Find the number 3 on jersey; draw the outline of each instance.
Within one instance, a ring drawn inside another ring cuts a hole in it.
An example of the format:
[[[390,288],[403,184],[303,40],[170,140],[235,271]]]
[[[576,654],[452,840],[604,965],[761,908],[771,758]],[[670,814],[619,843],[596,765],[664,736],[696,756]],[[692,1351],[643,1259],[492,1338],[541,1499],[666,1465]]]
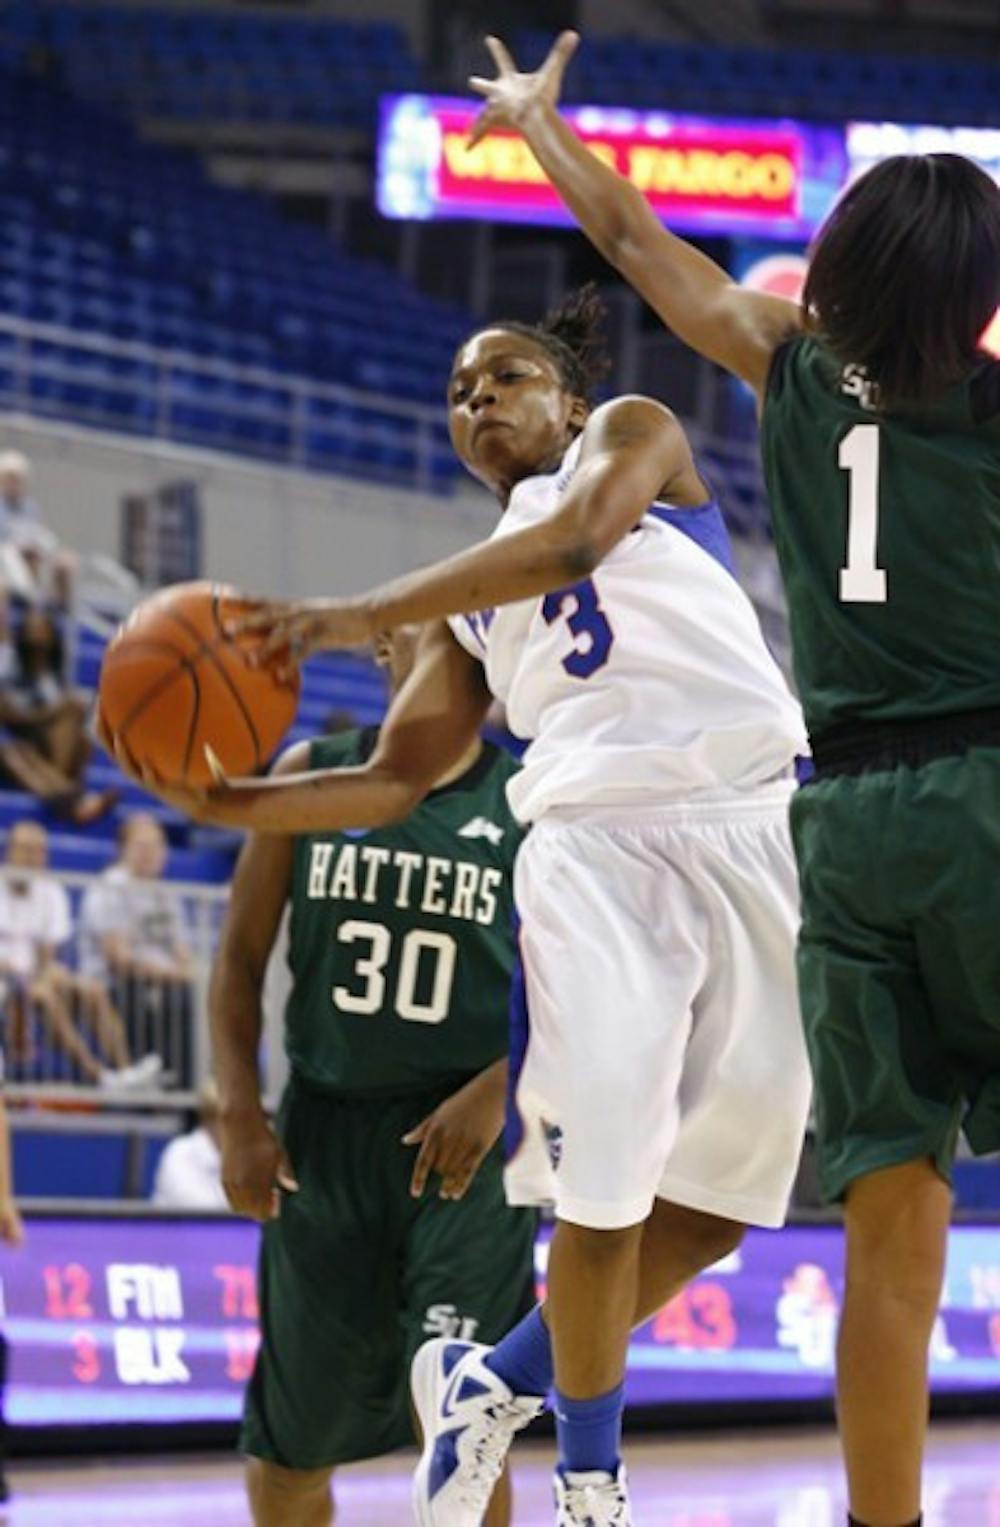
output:
[[[587,579],[569,588],[550,593],[542,603],[542,615],[547,624],[551,625],[561,617],[565,617],[569,629],[576,640],[573,650],[562,660],[562,666],[572,677],[584,679],[588,678],[608,661],[614,638],[612,630],[600,602],[593,580]]]
[[[853,427],[840,442],[838,465],[849,473],[847,561],[840,571],[839,595],[841,602],[860,603],[887,603],[887,574],[877,563],[879,462],[880,450],[879,426],[870,424],[860,424]]]

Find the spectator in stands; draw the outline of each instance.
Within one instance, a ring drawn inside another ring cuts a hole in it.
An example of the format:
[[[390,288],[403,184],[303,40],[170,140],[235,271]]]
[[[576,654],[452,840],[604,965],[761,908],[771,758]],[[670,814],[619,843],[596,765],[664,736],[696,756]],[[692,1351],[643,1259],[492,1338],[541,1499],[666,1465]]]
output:
[[[162,880],[167,860],[167,839],[158,821],[149,812],[132,813],[119,830],[119,857],[86,892],[82,905],[80,925],[84,973],[106,982],[125,1019],[131,1042],[155,1050],[183,1087],[191,1084],[191,1038],[194,968],[182,902],[176,890]]]
[[[38,505],[28,494],[31,466],[27,457],[18,450],[0,453],[0,582],[9,593],[32,605],[51,603],[66,613],[72,606],[77,560],[74,554],[61,546],[53,531],[44,524]]]
[[[58,951],[70,940],[73,930],[69,899],[63,886],[48,871],[48,838],[44,826],[31,820],[15,823],[8,836],[4,868],[0,878],[0,988],[10,1031],[12,1055],[28,1059],[30,1047],[30,1018],[38,1015],[51,1041],[70,1057],[84,1079],[113,1090],[153,1085],[160,1071],[160,1057],[151,1054],[131,1065],[124,1025],[101,984],[81,976],[58,959]],[[74,1006],[92,1033],[93,1052],[85,1041],[74,1018]]]
[[[218,1092],[214,1082],[209,1080],[198,1095],[198,1127],[173,1139],[166,1147],[159,1161],[151,1201],[159,1207],[181,1210],[200,1210],[228,1212],[228,1202],[222,1183]]]
[[[83,783],[92,748],[87,732],[88,701],[65,685],[61,634],[51,617],[42,609],[31,608],[25,613],[16,642],[12,644],[7,614],[0,613],[0,738],[0,775],[36,796],[56,813],[82,825],[95,821],[114,807],[121,795],[117,790],[88,791]],[[3,654],[14,650],[13,665]]]

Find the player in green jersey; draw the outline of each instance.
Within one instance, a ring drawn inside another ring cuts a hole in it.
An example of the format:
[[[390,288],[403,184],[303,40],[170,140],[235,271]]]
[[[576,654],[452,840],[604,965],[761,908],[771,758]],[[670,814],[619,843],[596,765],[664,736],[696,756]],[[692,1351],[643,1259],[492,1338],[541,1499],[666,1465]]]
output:
[[[497,39],[487,40],[499,77],[471,81],[487,102],[474,135],[496,126],[518,128],[588,236],[682,340],[751,385],[761,407],[765,468],[789,609],[794,662],[818,773],[792,806],[805,915],[799,964],[801,998],[816,1085],[819,1146],[826,1191],[844,1200],[848,1247],[846,1291],[838,1354],[839,1416],[855,1522],[887,1527],[919,1520],[928,1341],[940,1293],[950,1206],[948,1175],[960,1126],[980,1153],[1000,1148],[1000,568],[1000,367],[978,345],[1000,302],[1000,188],[971,163],[950,154],[895,158],[873,168],[849,189],[816,240],[802,305],[742,289],[713,261],[663,228],[641,193],[587,151],[556,110],[564,69],[579,39],[565,32],[537,73],[522,75]]]
[[[528,1307],[535,1216],[505,1206],[499,1144],[506,1076],[508,990],[514,956],[511,869],[523,833],[511,814],[504,789],[517,764],[499,749],[476,739],[420,805],[397,824],[367,832],[253,836],[242,852],[211,983],[214,1060],[222,1110],[224,1183],[232,1209],[264,1222],[259,1280],[262,1344],[246,1400],[242,1445],[248,1456],[248,1491],[257,1527],[320,1527],[332,1520],[330,1483],[333,1466],[383,1453],[413,1439],[406,1380],[413,1352],[430,1334],[497,1337]],[[291,907],[288,956],[292,985],[285,1013],[285,1041],[292,1073],[273,1132],[263,1112],[257,1072],[263,977],[286,905]],[[293,746],[276,767],[282,772],[363,764],[377,740],[374,728]],[[404,627],[378,644],[395,693],[412,667],[416,628]],[[509,1490],[502,1478],[485,1521],[491,1527],[509,1523]]]

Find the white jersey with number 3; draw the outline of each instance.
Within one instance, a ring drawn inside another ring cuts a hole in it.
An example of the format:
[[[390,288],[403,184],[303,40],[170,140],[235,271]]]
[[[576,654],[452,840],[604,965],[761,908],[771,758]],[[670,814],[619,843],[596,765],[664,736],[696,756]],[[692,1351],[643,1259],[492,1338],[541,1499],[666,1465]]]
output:
[[[721,511],[711,502],[692,510],[654,504],[588,579],[557,593],[451,619],[452,630],[463,647],[483,662],[490,691],[505,704],[511,730],[530,741],[523,769],[508,786],[512,808],[522,822],[535,821],[552,809],[664,803],[707,793],[744,791],[780,776],[807,747],[801,712],[764,641],[754,609],[737,582]],[[516,486],[494,536],[508,535],[553,515],[575,471],[580,441],[570,447],[556,473],[526,479]]]

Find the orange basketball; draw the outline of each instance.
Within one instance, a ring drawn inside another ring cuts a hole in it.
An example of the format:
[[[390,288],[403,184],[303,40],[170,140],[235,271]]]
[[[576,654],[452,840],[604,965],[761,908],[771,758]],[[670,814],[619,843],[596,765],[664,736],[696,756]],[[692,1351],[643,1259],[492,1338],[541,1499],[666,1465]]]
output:
[[[138,763],[150,766],[165,783],[201,786],[213,782],[205,747],[211,748],[227,776],[254,774],[268,761],[295,716],[299,691],[298,677],[280,683],[269,669],[250,666],[251,644],[230,639],[223,630],[223,619],[240,603],[237,590],[205,581],[173,585],[139,604],[108,645],[101,668],[99,691],[100,710],[110,732],[125,744]]]

